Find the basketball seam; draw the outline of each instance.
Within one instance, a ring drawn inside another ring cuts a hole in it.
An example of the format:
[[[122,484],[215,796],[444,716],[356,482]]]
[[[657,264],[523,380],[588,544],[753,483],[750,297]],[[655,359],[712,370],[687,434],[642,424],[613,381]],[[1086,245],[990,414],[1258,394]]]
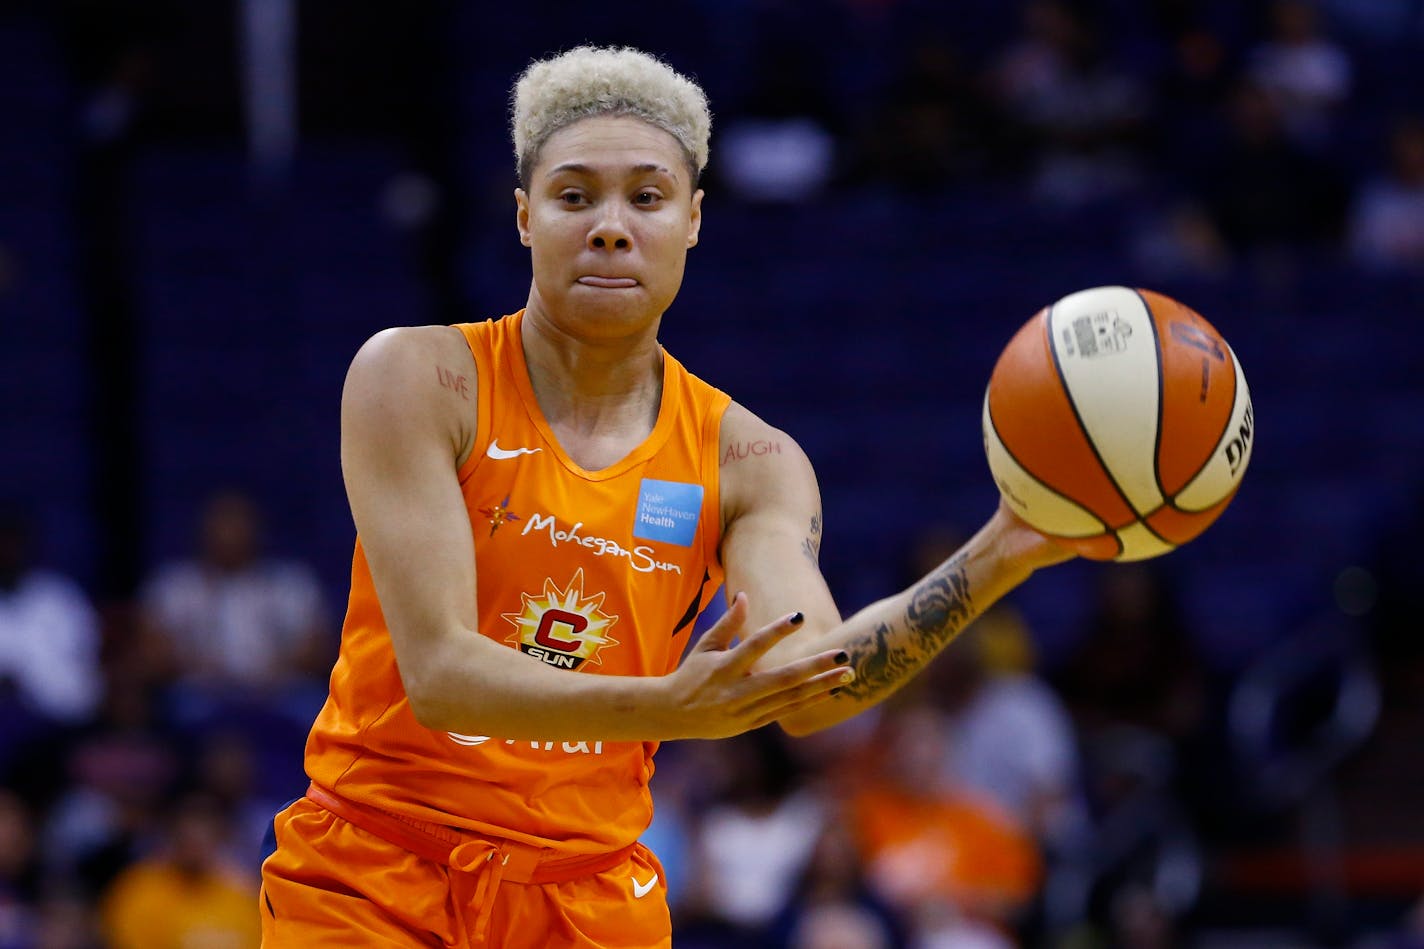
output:
[[[1100,468],[1115,491],[1139,523],[1142,515],[1125,494],[1112,471],[1103,458],[1082,417],[1062,368],[1055,344],[1052,329],[1052,317],[1056,307],[1056,303],[1049,307],[1045,317],[1045,332],[1048,338],[1048,348],[1060,386],[1073,413],[1079,429],[1098,463]],[[1114,533],[1120,528],[1109,526]]]
[[[1189,477],[1184,480],[1182,488],[1174,495],[1166,500],[1166,504],[1181,513],[1193,514],[1202,512],[1180,507],[1176,503],[1176,497],[1187,490],[1202,473],[1216,456],[1216,449],[1230,428],[1241,398],[1241,388],[1237,383],[1237,376],[1239,368],[1234,352],[1223,338],[1222,342],[1231,358],[1231,372],[1230,377],[1233,388],[1233,400],[1222,427],[1213,443],[1213,449],[1202,463]],[[1201,510],[1207,510],[1217,502]]]
[[[1143,305],[1147,315],[1149,328],[1152,334],[1157,370],[1157,381],[1158,397],[1153,458],[1153,468],[1154,478],[1160,496],[1164,499],[1169,498],[1161,477],[1161,451],[1165,410],[1165,388],[1164,367],[1161,337],[1157,326],[1155,312],[1138,287],[1134,288],[1134,292]],[[1139,514],[1144,519],[1151,515]]]
[[[1069,535],[1053,534],[1048,536],[1058,537],[1068,540],[1084,540],[1105,534],[1115,535],[1115,530],[1088,508],[1038,477],[1013,453],[1007,442],[999,431],[993,415],[992,401],[986,396],[986,406],[990,426],[1002,449],[1027,476],[1046,490],[1079,508],[1083,512],[1102,526],[1101,535],[1089,535],[1082,537],[1073,537]]]

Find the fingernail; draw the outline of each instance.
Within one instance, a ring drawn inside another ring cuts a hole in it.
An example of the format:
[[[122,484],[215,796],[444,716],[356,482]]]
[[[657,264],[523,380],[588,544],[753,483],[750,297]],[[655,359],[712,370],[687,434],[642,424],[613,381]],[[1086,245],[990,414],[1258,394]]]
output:
[[[844,684],[851,683],[855,677],[854,671],[848,669],[840,676],[839,681]]]
[[[839,665],[843,665],[849,662],[848,652],[842,651],[837,653],[834,658],[836,663]]]
[[[829,693],[832,696],[837,696],[843,692],[843,687],[836,687],[831,689]]]
[[[793,625],[800,625],[804,620],[804,615],[801,611],[797,611],[790,616],[788,622]]]

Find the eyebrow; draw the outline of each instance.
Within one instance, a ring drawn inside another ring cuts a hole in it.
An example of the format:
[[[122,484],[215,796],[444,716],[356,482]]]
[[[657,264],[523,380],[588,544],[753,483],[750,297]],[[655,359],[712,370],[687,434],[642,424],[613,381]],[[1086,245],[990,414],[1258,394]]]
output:
[[[549,171],[546,177],[553,177],[561,173],[569,172],[578,174],[591,175],[597,174],[595,169],[588,165],[576,162],[566,162],[555,167]],[[676,178],[675,174],[668,168],[656,163],[646,162],[631,166],[629,170],[635,173],[661,173]]]

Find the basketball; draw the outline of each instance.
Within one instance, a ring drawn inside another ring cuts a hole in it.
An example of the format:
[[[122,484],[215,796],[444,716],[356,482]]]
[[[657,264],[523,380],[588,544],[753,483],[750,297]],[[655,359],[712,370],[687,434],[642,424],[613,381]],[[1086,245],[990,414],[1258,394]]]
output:
[[[987,458],[995,482],[1010,508],[1034,528],[1089,559],[1128,561],[1160,556],[1195,538],[1221,514],[1233,498],[1251,457],[1254,419],[1243,370],[1225,339],[1200,315],[1172,298],[1147,290],[1108,285],[1069,294],[1032,317],[1007,344],[993,369],[983,405],[983,427]]]

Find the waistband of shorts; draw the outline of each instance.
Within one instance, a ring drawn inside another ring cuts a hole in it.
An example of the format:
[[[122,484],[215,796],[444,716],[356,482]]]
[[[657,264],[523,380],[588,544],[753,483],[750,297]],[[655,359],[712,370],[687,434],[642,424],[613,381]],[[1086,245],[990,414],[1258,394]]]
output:
[[[459,869],[465,869],[466,858],[457,858],[452,864],[452,855],[458,849],[464,852],[476,847],[483,852],[487,849],[486,862],[499,856],[504,880],[525,884],[563,883],[603,872],[625,862],[635,851],[637,842],[615,851],[585,855],[566,855],[554,850],[495,836],[462,831],[447,826],[419,821],[353,801],[313,782],[305,794],[308,800],[349,823],[421,858]]]

